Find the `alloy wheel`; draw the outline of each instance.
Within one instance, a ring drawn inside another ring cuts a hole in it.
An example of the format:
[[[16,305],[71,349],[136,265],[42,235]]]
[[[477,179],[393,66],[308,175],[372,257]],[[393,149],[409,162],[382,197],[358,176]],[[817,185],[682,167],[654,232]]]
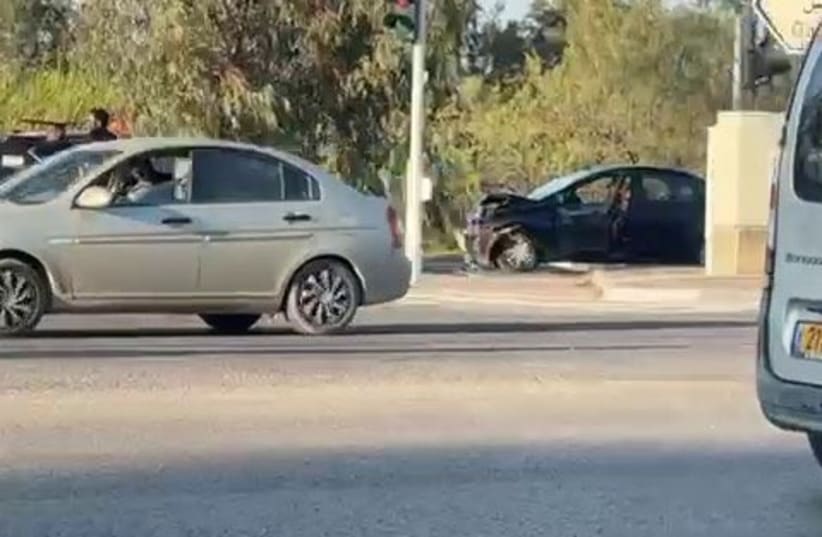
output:
[[[299,287],[297,304],[301,317],[310,324],[317,327],[333,326],[342,322],[348,315],[354,303],[355,290],[350,287],[350,281],[346,278],[331,264],[318,270],[307,273],[299,283]]]
[[[0,271],[0,331],[14,332],[29,325],[38,315],[38,288],[36,282],[32,281],[26,273],[13,267],[2,267]]]
[[[510,269],[516,271],[528,271],[534,269],[537,263],[536,256],[536,251],[533,244],[530,239],[522,235],[518,234],[510,237],[509,242],[501,253],[501,264]]]

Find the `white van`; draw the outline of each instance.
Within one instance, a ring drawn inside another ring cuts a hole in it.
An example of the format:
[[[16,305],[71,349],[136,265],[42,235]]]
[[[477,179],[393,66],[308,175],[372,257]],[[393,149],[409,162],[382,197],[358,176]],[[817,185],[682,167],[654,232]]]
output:
[[[789,105],[781,141],[781,153],[771,184],[771,212],[766,269],[768,282],[762,300],[757,374],[759,401],[766,416],[777,428],[806,433],[817,460],[822,464],[822,40],[818,31],[806,56]]]

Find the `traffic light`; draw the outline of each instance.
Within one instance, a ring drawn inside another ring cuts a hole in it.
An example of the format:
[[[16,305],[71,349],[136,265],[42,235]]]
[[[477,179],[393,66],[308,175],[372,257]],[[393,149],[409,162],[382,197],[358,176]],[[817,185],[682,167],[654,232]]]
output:
[[[416,36],[416,12],[417,6],[415,0],[389,0],[389,12],[384,18],[384,26],[393,31],[405,39],[414,40]]]
[[[774,77],[789,72],[792,68],[792,64],[788,55],[774,41],[769,32],[765,31],[763,36],[757,36],[757,31],[752,31],[742,61],[743,84],[745,89],[753,90],[760,86],[770,83]]]

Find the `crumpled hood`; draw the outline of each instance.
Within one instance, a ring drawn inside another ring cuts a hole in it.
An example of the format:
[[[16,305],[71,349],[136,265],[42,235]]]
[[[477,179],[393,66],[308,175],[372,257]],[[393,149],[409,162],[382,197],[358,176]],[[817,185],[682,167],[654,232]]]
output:
[[[489,206],[500,206],[519,205],[532,204],[536,201],[520,195],[512,193],[492,193],[483,197],[479,204],[480,207]]]

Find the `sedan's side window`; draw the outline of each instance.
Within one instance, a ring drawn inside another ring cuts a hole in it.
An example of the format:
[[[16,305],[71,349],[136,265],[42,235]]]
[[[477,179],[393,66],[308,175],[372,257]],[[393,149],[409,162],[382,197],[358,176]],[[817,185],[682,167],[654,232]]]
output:
[[[282,163],[282,174],[284,186],[284,199],[287,201],[312,201],[320,199],[319,185],[315,179],[299,169],[286,163]]]
[[[137,155],[119,164],[103,175],[91,185],[109,189],[112,194],[112,206],[157,206],[170,205],[188,202],[187,188],[190,178],[191,160],[189,151],[182,150],[156,151]]]
[[[672,181],[671,184],[673,192],[672,193],[673,201],[681,203],[693,203],[697,201],[698,197],[698,192],[696,184],[691,180],[684,176],[675,176]]]
[[[657,202],[663,202],[670,201],[673,196],[672,188],[667,179],[656,175],[643,175],[641,184],[643,193],[643,197],[646,201]]]
[[[194,152],[194,179],[191,197],[193,203],[205,204],[218,203],[248,203],[282,201],[285,196],[280,163],[273,159],[243,151],[220,149],[205,149]]]
[[[594,179],[583,184],[570,191],[566,199],[572,204],[583,205],[600,205],[609,203],[613,196],[614,185],[617,183],[617,177],[606,176]]]

